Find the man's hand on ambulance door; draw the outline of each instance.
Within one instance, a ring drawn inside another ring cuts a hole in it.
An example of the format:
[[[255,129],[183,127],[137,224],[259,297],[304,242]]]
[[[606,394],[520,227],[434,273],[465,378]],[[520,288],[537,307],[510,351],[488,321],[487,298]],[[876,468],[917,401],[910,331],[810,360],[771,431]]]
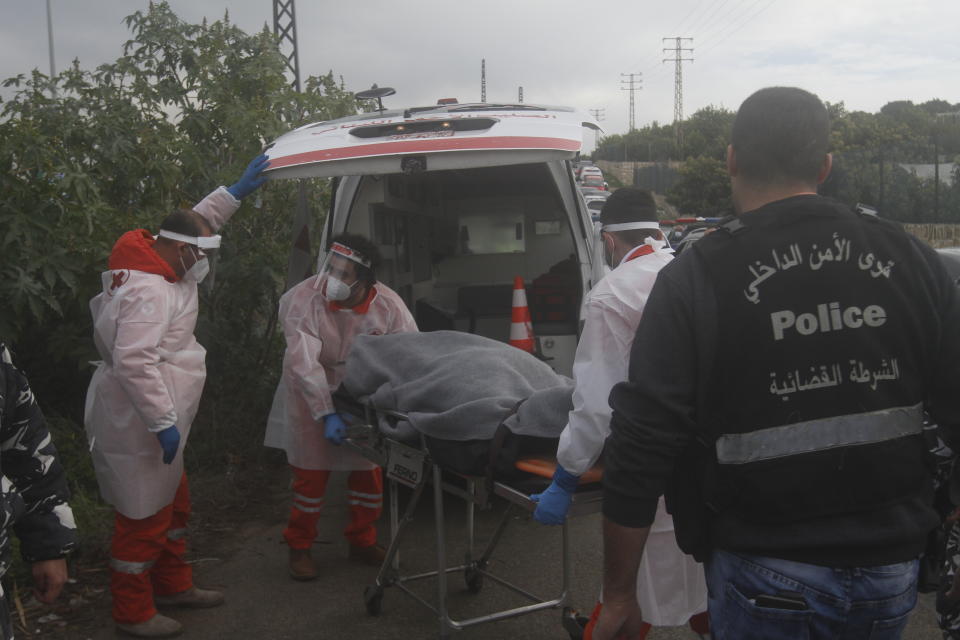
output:
[[[261,175],[263,170],[269,166],[269,160],[266,155],[261,154],[251,161],[238,181],[226,189],[238,200],[241,200],[254,191],[267,181],[267,176]]]

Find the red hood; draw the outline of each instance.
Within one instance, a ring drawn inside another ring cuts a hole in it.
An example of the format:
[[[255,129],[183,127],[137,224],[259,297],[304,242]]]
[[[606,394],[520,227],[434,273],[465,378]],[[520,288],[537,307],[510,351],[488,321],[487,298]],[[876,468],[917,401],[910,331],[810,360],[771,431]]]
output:
[[[107,265],[110,270],[117,270],[124,269],[141,271],[153,274],[161,275],[170,282],[176,282],[180,279],[170,266],[153,248],[155,240],[150,232],[144,229],[139,229],[123,234],[114,245]]]

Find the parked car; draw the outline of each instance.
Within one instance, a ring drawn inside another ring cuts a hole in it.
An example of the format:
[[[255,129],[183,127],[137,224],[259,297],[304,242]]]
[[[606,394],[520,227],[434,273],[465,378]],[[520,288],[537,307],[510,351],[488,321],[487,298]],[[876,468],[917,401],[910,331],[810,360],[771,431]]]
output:
[[[580,180],[581,187],[592,187],[603,191],[607,191],[608,185],[603,179],[602,177],[591,175],[587,175]]]
[[[603,175],[600,167],[588,166],[582,168],[579,175],[581,182],[588,177],[598,177],[602,179]]]
[[[590,213],[576,188],[571,162],[582,145],[583,127],[598,127],[592,119],[567,108],[500,104],[453,104],[403,109],[389,109],[306,125],[281,136],[265,150],[272,163],[266,173],[272,178],[333,177],[332,198],[322,234],[321,262],[333,236],[344,231],[366,235],[377,244],[385,260],[377,276],[404,299],[422,330],[457,329],[507,342],[510,334],[513,278],[524,278],[539,351],[556,371],[570,376],[578,335],[582,297],[602,276],[603,261]]]

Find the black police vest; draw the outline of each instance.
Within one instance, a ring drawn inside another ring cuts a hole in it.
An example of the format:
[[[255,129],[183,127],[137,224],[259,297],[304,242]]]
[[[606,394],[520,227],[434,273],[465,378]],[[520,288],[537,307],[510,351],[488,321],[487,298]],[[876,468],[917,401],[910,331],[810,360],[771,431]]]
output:
[[[783,523],[881,509],[921,494],[929,485],[921,416],[925,373],[929,371],[938,332],[935,291],[920,253],[903,231],[891,223],[859,216],[833,201],[815,196],[796,196],[740,217],[693,246],[702,256],[715,289],[718,314],[717,358],[703,418],[709,441],[715,441],[716,460],[705,498],[712,511],[745,523]]]

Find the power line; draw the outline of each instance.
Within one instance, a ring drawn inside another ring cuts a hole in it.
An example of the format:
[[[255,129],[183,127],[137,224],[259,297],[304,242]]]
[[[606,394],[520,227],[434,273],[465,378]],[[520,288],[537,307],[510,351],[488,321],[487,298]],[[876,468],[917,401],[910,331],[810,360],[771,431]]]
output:
[[[729,31],[720,39],[712,43],[704,52],[715,48],[724,42],[730,37],[739,31],[750,22],[764,12],[777,1],[775,0],[769,0],[766,4],[753,14],[749,16],[746,20],[742,20],[736,27]]]
[[[685,28],[686,21],[693,15],[700,6],[704,0],[698,0],[696,4],[687,14],[676,27],[675,32],[683,32]]]
[[[643,73],[621,73],[621,90],[629,91],[629,127],[628,131],[633,131],[635,128],[635,100],[634,95],[636,90],[639,90],[642,81],[641,77]],[[627,81],[622,78],[629,78]]]
[[[701,50],[704,42],[715,37],[719,33],[725,32],[730,27],[748,13],[760,0],[753,0],[752,3],[741,4],[732,7],[721,16],[717,17],[711,24],[702,25],[702,31],[698,31],[696,34]]]
[[[710,24],[714,17],[718,16],[723,7],[730,1],[728,0],[722,0],[722,1],[714,5],[708,10],[703,13],[695,22],[686,28],[685,32],[691,33],[695,33],[704,26]]]
[[[690,41],[692,44],[693,38],[679,37],[664,37],[662,41],[674,40],[676,45],[672,48],[663,48],[664,52],[674,52],[674,58],[663,58],[664,62],[671,61],[675,62],[675,90],[674,123],[679,157],[682,157],[683,137],[682,127],[683,115],[682,74],[682,63],[685,61],[693,62],[693,58],[683,58],[684,52],[693,52],[693,48],[683,47],[683,41]]]

